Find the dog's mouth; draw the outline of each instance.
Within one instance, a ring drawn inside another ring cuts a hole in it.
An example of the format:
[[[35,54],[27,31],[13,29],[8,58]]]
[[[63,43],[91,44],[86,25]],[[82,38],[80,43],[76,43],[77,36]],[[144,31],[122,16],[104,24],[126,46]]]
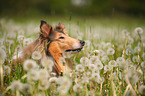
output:
[[[82,49],[83,48],[80,48],[76,49],[69,49],[64,52],[70,52],[77,53],[81,51]]]

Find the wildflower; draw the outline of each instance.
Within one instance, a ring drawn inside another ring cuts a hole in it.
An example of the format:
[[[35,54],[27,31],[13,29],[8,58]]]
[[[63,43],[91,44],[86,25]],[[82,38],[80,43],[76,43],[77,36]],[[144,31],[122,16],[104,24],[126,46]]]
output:
[[[91,71],[94,71],[96,68],[97,67],[93,64],[89,64],[88,66]]]
[[[3,64],[7,56],[5,51],[1,48],[0,49],[0,63],[2,63]]]
[[[28,77],[28,79],[27,77],[28,81],[34,80],[35,81],[37,81],[40,77],[40,75],[38,70],[31,70],[27,73]]]
[[[57,83],[61,86],[57,87],[59,88],[57,89],[60,94],[66,94],[71,86],[71,80],[67,77],[60,77],[59,76],[58,81]],[[65,86],[64,87],[64,85],[65,85]]]
[[[47,79],[43,79],[42,81],[41,79],[38,85],[38,88],[42,90],[47,90],[48,89],[50,84],[49,83]]]
[[[19,42],[19,43],[23,43],[24,37],[23,35],[19,35],[17,38]]]
[[[140,62],[140,58],[138,56],[134,56],[133,58],[133,62]]]
[[[90,63],[90,60],[86,57],[82,57],[80,60],[80,61],[81,64],[85,64],[86,65]]]
[[[108,65],[110,66],[117,67],[117,64],[115,60],[111,60]]]
[[[47,69],[49,69],[49,73],[50,72],[52,71],[52,67],[54,64],[53,60],[49,58],[45,58],[47,57],[41,59],[41,65]]]
[[[73,87],[73,91],[75,92],[79,92],[80,89],[82,89],[82,86],[79,84],[75,84]]]
[[[137,27],[136,29],[135,27],[135,33],[138,34],[143,34],[143,29],[141,27]]]
[[[10,74],[11,70],[12,69],[8,66],[5,65],[3,66],[5,74],[7,73]]]
[[[129,69],[130,70],[126,70],[125,74],[126,74],[131,84],[134,84],[138,82],[139,78],[137,72],[135,70]],[[125,80],[126,82],[126,79]]]
[[[135,41],[134,40],[133,38],[129,36],[128,41],[129,44],[131,44]]]
[[[125,53],[127,53],[125,54],[130,56],[132,53],[132,51],[128,48],[127,48]]]
[[[47,70],[45,69],[40,69],[39,72],[39,76],[40,80],[47,79],[50,77],[50,76]]]
[[[107,51],[107,55],[113,55],[115,52],[116,51],[112,48],[109,48]]]
[[[90,62],[93,64],[95,64],[96,61],[100,59],[99,58],[98,56],[91,56],[90,58]]]
[[[29,94],[30,92],[30,85],[28,84],[22,84],[22,87],[21,92],[24,94]]]
[[[126,69],[128,66],[128,62],[124,61],[122,61],[117,64],[119,64],[119,68],[122,69]]]
[[[120,62],[124,62],[126,60],[122,57],[118,57],[116,61],[117,61],[118,65]]]
[[[89,83],[89,78],[85,76],[84,76],[82,80],[81,79],[81,83],[85,84],[83,83]]]
[[[103,50],[99,50],[99,56],[102,57],[106,54],[105,53]]]
[[[92,79],[93,77],[92,73],[90,72],[86,72],[85,75],[88,79]]]
[[[109,50],[107,49],[111,48],[111,43],[109,42],[105,44],[103,48],[105,50]]]
[[[57,82],[58,78],[56,77],[52,77],[49,79],[49,83],[57,83],[58,81]]]
[[[37,51],[34,51],[32,54],[32,58],[36,60],[37,60],[41,59],[42,55],[41,56],[41,52]]]
[[[145,61],[141,63],[141,67],[144,68],[145,68]]]
[[[22,88],[22,83],[21,82],[17,80],[18,81],[13,81],[10,86],[11,89],[14,93],[16,90],[20,91],[23,87]]]
[[[98,73],[94,73],[92,74],[94,79],[97,80],[100,78],[100,74]]]
[[[38,68],[38,66],[36,62],[33,60],[29,59],[25,61],[24,62],[23,66],[24,70],[28,71],[32,69]]]
[[[100,51],[98,50],[94,50],[93,53],[97,56],[98,56]]]
[[[83,72],[84,70],[84,66],[82,64],[78,64],[77,66],[76,64],[76,70],[79,72]]]
[[[104,62],[110,61],[109,60],[108,56],[104,56],[100,59]]]
[[[25,38],[23,41],[24,48],[25,47],[29,45],[29,44],[33,42],[34,41],[30,38]]]
[[[129,36],[129,32],[127,30],[123,30],[122,32],[122,36],[125,37]]]
[[[113,68],[111,66],[107,65],[104,66],[104,71],[106,72],[111,70]]]
[[[96,66],[98,70],[101,70],[103,67],[103,63],[102,65],[101,61],[97,63],[96,62]]]
[[[99,83],[99,84],[104,83],[105,79],[104,77],[101,77],[97,79],[96,82]]]
[[[141,85],[138,89],[139,93],[143,95],[145,95],[145,85]]]
[[[140,46],[139,48],[138,46],[134,48],[134,50],[136,53],[140,52],[141,48],[140,50]]]

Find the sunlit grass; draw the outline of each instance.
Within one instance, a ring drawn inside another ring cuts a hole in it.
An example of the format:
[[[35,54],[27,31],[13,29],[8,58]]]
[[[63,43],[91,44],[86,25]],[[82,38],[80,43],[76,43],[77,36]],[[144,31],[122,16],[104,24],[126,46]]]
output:
[[[65,65],[67,63],[63,60],[68,58],[73,61],[73,65],[74,69],[72,73],[68,73],[61,77],[55,77],[55,73],[50,72],[52,71],[53,62],[49,59],[43,59],[40,63],[39,58],[41,57],[40,52],[34,53],[31,59],[24,62],[24,64],[20,63],[14,64],[11,61],[14,55],[16,55],[26,46],[32,42],[37,38],[40,31],[39,24],[40,18],[34,18],[34,19],[27,18],[0,19],[0,83],[0,94],[16,96],[22,95],[41,96],[48,96],[50,95],[55,96],[64,95],[68,96],[72,95],[85,96],[102,96],[106,95],[111,96],[127,96],[136,95],[136,96],[145,94],[145,77],[144,73],[145,69],[145,27],[145,23],[141,20],[136,19],[132,18],[119,18],[112,19],[114,18],[93,18],[77,17],[79,18],[67,17],[62,18],[60,17],[55,18],[49,17],[40,19],[44,19],[53,26],[60,22],[64,23],[66,27],[67,33],[72,37],[78,39],[82,39],[86,41],[85,47],[83,49],[80,53],[76,54],[69,55],[62,59],[62,61]],[[35,55],[36,53],[37,57]]]

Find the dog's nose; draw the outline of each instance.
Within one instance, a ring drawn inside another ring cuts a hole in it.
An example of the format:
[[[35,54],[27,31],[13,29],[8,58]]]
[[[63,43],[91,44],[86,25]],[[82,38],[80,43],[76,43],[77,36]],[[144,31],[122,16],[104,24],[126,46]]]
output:
[[[85,41],[81,40],[80,41],[81,45],[84,46],[85,45]]]

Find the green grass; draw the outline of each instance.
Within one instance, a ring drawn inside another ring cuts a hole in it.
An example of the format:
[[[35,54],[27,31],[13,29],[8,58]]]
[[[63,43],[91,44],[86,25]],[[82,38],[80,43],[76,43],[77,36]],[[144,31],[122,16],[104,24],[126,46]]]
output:
[[[3,57],[3,54],[0,54],[0,61],[4,61],[4,63],[0,63],[0,86],[0,94],[6,95],[17,96],[21,95],[28,96],[58,96],[62,95],[71,96],[117,96],[129,96],[133,95],[140,96],[145,94],[145,93],[140,93],[141,86],[145,86],[144,74],[145,70],[145,56],[141,56],[145,53],[145,32],[138,34],[134,32],[136,27],[140,27],[145,31],[145,22],[141,19],[125,17],[123,18],[109,18],[101,17],[103,18],[91,17],[73,17],[61,16],[59,17],[50,17],[18,18],[6,18],[0,19],[0,50],[4,50],[6,54],[6,58]],[[70,58],[73,62],[74,70],[72,71],[72,75],[68,74],[62,77],[57,77],[58,82],[52,83],[47,84],[53,76],[50,76],[51,72],[49,72],[47,79],[41,80],[41,78],[34,80],[31,78],[36,75],[36,73],[46,69],[46,67],[40,65],[42,64],[38,60],[34,60],[39,66],[39,68],[35,69],[36,72],[34,73],[30,71],[28,72],[23,69],[23,64],[20,63],[14,64],[11,61],[13,56],[17,54],[19,50],[18,48],[19,46],[21,51],[24,47],[23,39],[22,42],[18,41],[18,36],[23,35],[25,39],[30,38],[34,40],[38,39],[40,19],[46,20],[50,25],[55,26],[59,21],[65,24],[67,32],[70,36],[74,38],[86,40],[86,45],[83,50],[79,53],[70,55]],[[12,84],[16,80],[20,81],[14,91]],[[118,66],[110,66],[109,63],[111,60],[115,60]],[[111,48],[116,52],[109,55],[109,52],[107,55],[107,50]],[[126,30],[130,35],[122,35],[122,30]],[[93,52],[96,50],[103,50],[104,54]],[[122,57],[126,60],[118,62],[118,57]],[[80,71],[77,67],[81,63],[83,71]],[[11,69],[10,73],[6,70],[7,66]],[[78,88],[76,93],[75,87],[78,83]],[[141,49],[138,51],[134,51],[138,47]],[[98,69],[99,65],[97,64],[101,64],[102,68]],[[125,50],[130,50],[129,55]],[[24,87],[24,83],[28,85],[27,87]],[[90,67],[92,63],[95,67]],[[133,42],[128,41],[132,38]],[[136,60],[133,59],[137,56]],[[32,77],[30,75],[33,73]],[[22,84],[20,89],[20,84]],[[135,61],[139,59],[139,61]]]

